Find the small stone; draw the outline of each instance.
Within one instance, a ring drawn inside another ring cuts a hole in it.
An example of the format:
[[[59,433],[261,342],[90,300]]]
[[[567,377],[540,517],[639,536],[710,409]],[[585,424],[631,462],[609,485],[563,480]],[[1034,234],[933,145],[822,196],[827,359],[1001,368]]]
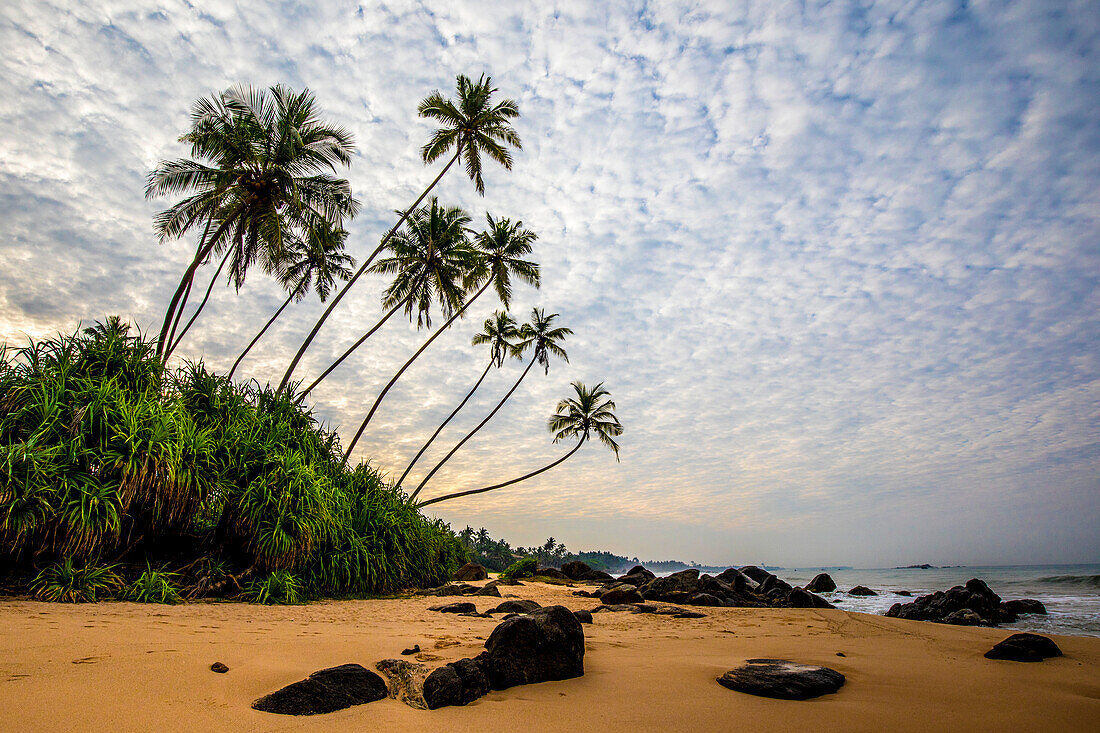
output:
[[[879,595],[873,590],[863,585],[859,585],[854,587],[849,591],[849,595],[864,596],[875,596]]]
[[[219,661],[214,663],[210,667],[211,671],[222,674],[229,672],[229,667],[223,663]]]
[[[412,647],[404,649],[401,654],[406,656],[418,653],[421,651],[419,644],[417,644]]]
[[[427,610],[445,613],[451,613],[460,614],[473,612],[477,613],[475,604],[471,602],[457,602],[449,604],[431,607]]]

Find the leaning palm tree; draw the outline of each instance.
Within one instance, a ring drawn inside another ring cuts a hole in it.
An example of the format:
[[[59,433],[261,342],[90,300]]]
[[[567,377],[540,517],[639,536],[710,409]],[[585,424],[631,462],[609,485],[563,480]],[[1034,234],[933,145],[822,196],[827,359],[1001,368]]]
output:
[[[192,108],[192,129],[179,140],[190,144],[192,158],[161,162],[147,179],[146,197],[185,194],[184,198],[156,216],[155,227],[162,241],[183,236],[198,225],[204,228],[194,255],[171,299],[158,337],[158,353],[165,359],[170,351],[168,332],[179,319],[198,267],[214,253],[233,247],[230,262],[231,279],[239,288],[249,267],[258,260],[271,267],[282,260],[285,241],[322,219],[335,227],[354,214],[358,206],[346,180],[334,177],[338,165],[349,165],[354,146],[349,132],[319,119],[314,95],[308,90],[296,93],[278,84],[265,91],[239,86],[213,97],[200,99]]]
[[[512,395],[536,363],[543,365],[548,375],[551,355],[556,356],[568,363],[568,356],[560,344],[565,338],[573,333],[570,328],[552,326],[558,314],[546,315],[543,309],[535,308],[532,311],[532,321],[523,325],[519,332],[522,341],[514,347],[514,355],[518,357],[529,348],[533,349],[530,362],[510,389],[482,421],[458,442],[436,465],[422,480],[410,497],[414,499],[424,487],[452,456],[490,421]]]
[[[498,90],[492,86],[492,78],[482,75],[475,83],[463,74],[456,77],[457,101],[446,100],[439,91],[435,91],[421,102],[418,108],[418,116],[437,121],[441,125],[420,151],[425,164],[433,163],[454,148],[454,154],[437,176],[402,215],[348,282],[337,294],[310,331],[290,363],[279,385],[279,391],[287,386],[300,360],[338,303],[383,250],[408,217],[418,206],[458,159],[464,156],[467,175],[472,179],[479,194],[484,194],[481,160],[484,155],[498,162],[507,170],[511,170],[513,161],[507,145],[521,149],[521,142],[510,121],[519,115],[517,102],[508,98],[493,104],[492,97]]]
[[[430,205],[414,212],[403,229],[391,240],[390,247],[393,256],[379,261],[372,269],[376,272],[396,275],[394,280],[384,293],[382,306],[388,310],[383,316],[315,379],[298,397],[304,397],[384,324],[402,306],[411,321],[415,312],[418,328],[431,325],[430,311],[433,301],[437,301],[445,317],[449,317],[460,304],[465,294],[461,283],[471,268],[474,257],[468,238],[469,215],[459,207],[441,207],[433,196]]]
[[[310,229],[308,237],[289,250],[290,260],[285,265],[280,279],[288,294],[286,300],[266,323],[237,358],[228,374],[230,381],[241,362],[292,301],[301,301],[312,287],[322,303],[327,299],[337,280],[348,280],[355,260],[343,250],[347,234],[345,230],[321,224]]]
[[[346,463],[355,445],[390,389],[413,362],[447,329],[492,285],[505,308],[510,303],[512,277],[517,277],[537,288],[540,284],[539,268],[537,263],[523,258],[530,254],[537,235],[522,227],[522,222],[513,223],[506,218],[495,219],[487,213],[488,229],[475,237],[474,242],[476,257],[472,261],[468,281],[469,289],[477,288],[454,313],[402,366],[380,393],[346,449],[343,459]]]
[[[494,313],[492,317],[484,321],[483,330],[473,337],[472,345],[490,344],[490,359],[480,376],[459,404],[438,427],[428,440],[420,449],[394,485],[400,487],[410,471],[442,431],[466,404],[482,383],[493,366],[500,368],[508,355],[520,359],[521,351],[515,342],[521,335],[516,322],[507,312],[502,310]]]
[[[614,438],[622,434],[623,428],[614,413],[615,405],[601,383],[590,389],[580,382],[572,382],[574,396],[560,401],[553,416],[548,420],[548,428],[554,435],[553,443],[572,437],[578,438],[577,444],[564,455],[548,465],[517,478],[491,486],[449,494],[420,503],[418,508],[460,497],[482,493],[512,485],[536,476],[560,464],[577,452],[584,443],[594,436],[614,451],[617,462],[619,447]]]

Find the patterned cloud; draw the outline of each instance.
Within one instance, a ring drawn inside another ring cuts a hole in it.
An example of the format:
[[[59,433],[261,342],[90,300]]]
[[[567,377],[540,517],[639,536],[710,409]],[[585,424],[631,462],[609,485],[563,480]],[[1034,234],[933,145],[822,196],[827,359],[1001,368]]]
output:
[[[1100,288],[1100,12],[1094,2],[738,3],[388,3],[384,5],[170,2],[6,3],[0,11],[0,337],[16,343],[119,312],[151,331],[189,257],[191,242],[156,243],[151,216],[167,202],[143,199],[143,177],[159,160],[186,154],[178,142],[192,100],[235,84],[309,86],[330,118],[352,129],[360,148],[348,176],[365,209],[353,224],[348,249],[361,258],[437,172],[416,154],[432,128],[415,116],[416,103],[433,90],[452,91],[454,74],[490,73],[503,94],[518,99],[523,146],[512,172],[489,168],[484,199],[458,174],[443,180],[438,196],[472,212],[520,219],[538,233],[544,288],[516,290],[516,317],[541,304],[573,329],[568,363],[533,372],[497,417],[432,480],[430,495],[495,483],[544,465],[570,448],[551,444],[544,422],[572,379],[606,383],[624,426],[622,463],[596,444],[530,483],[437,507],[439,516],[529,545],[552,535],[575,549],[604,548],[635,556],[796,565],[1095,561],[1100,555]],[[358,457],[397,474],[481,372],[487,356],[468,341],[497,304],[486,301],[427,352],[398,384],[359,445]],[[316,392],[315,411],[349,436],[383,384],[427,334],[395,320]],[[221,284],[181,355],[225,369],[284,297],[257,271],[238,295]],[[357,287],[304,362],[303,376],[313,375],[380,315],[381,279]],[[248,377],[275,379],[320,309],[307,301],[286,317],[245,366]],[[413,475],[417,476],[490,409],[523,368],[513,363],[491,378]]]

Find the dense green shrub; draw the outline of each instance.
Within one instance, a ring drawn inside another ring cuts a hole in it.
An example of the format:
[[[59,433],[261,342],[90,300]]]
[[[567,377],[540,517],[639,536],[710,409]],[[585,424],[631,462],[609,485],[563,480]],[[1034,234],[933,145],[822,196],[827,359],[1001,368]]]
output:
[[[120,580],[114,571],[114,566],[89,566],[77,567],[69,557],[60,562],[46,567],[35,579],[32,584],[32,590],[38,598],[49,601],[74,603],[91,602],[107,597],[120,586]]]
[[[538,567],[538,562],[536,558],[528,557],[517,561],[508,567],[501,573],[501,577],[507,579],[516,579],[528,577],[532,577],[535,573]]]
[[[142,603],[174,604],[182,601],[177,585],[179,574],[162,570],[155,570],[147,566],[146,570],[140,575],[136,581],[126,588],[122,595],[124,599]]]
[[[465,560],[466,552],[446,524],[425,518],[368,465],[345,468],[336,434],[325,429],[293,394],[251,384],[235,384],[194,363],[173,371],[162,366],[150,343],[128,333],[128,326],[110,318],[105,324],[14,350],[0,350],[0,569],[0,580],[31,574],[50,562],[85,567],[107,556],[128,567],[164,566],[178,568],[191,592],[235,592],[239,588],[227,578],[290,571],[300,580],[301,593],[318,596],[381,593],[408,587],[441,584]]]
[[[249,585],[247,592],[248,596],[257,603],[272,605],[293,605],[305,602],[304,590],[301,582],[295,574],[285,570],[276,570],[262,580],[255,581]]]

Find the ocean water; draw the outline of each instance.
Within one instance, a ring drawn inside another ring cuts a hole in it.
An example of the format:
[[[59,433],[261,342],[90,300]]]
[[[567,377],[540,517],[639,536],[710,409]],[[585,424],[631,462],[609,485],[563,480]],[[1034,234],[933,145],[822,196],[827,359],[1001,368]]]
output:
[[[1075,565],[965,567],[951,567],[928,569],[856,569],[834,570],[817,568],[775,569],[770,571],[795,586],[803,586],[820,572],[828,572],[838,586],[838,591],[819,595],[845,610],[881,615],[895,603],[905,603],[914,599],[896,595],[897,590],[909,590],[914,597],[963,584],[971,578],[979,578],[1004,600],[1031,598],[1041,601],[1047,607],[1048,615],[1023,615],[1014,624],[1003,624],[1001,628],[1017,631],[1100,637],[1100,564],[1079,564]],[[865,585],[880,594],[868,597],[852,596],[845,592],[857,585]]]

